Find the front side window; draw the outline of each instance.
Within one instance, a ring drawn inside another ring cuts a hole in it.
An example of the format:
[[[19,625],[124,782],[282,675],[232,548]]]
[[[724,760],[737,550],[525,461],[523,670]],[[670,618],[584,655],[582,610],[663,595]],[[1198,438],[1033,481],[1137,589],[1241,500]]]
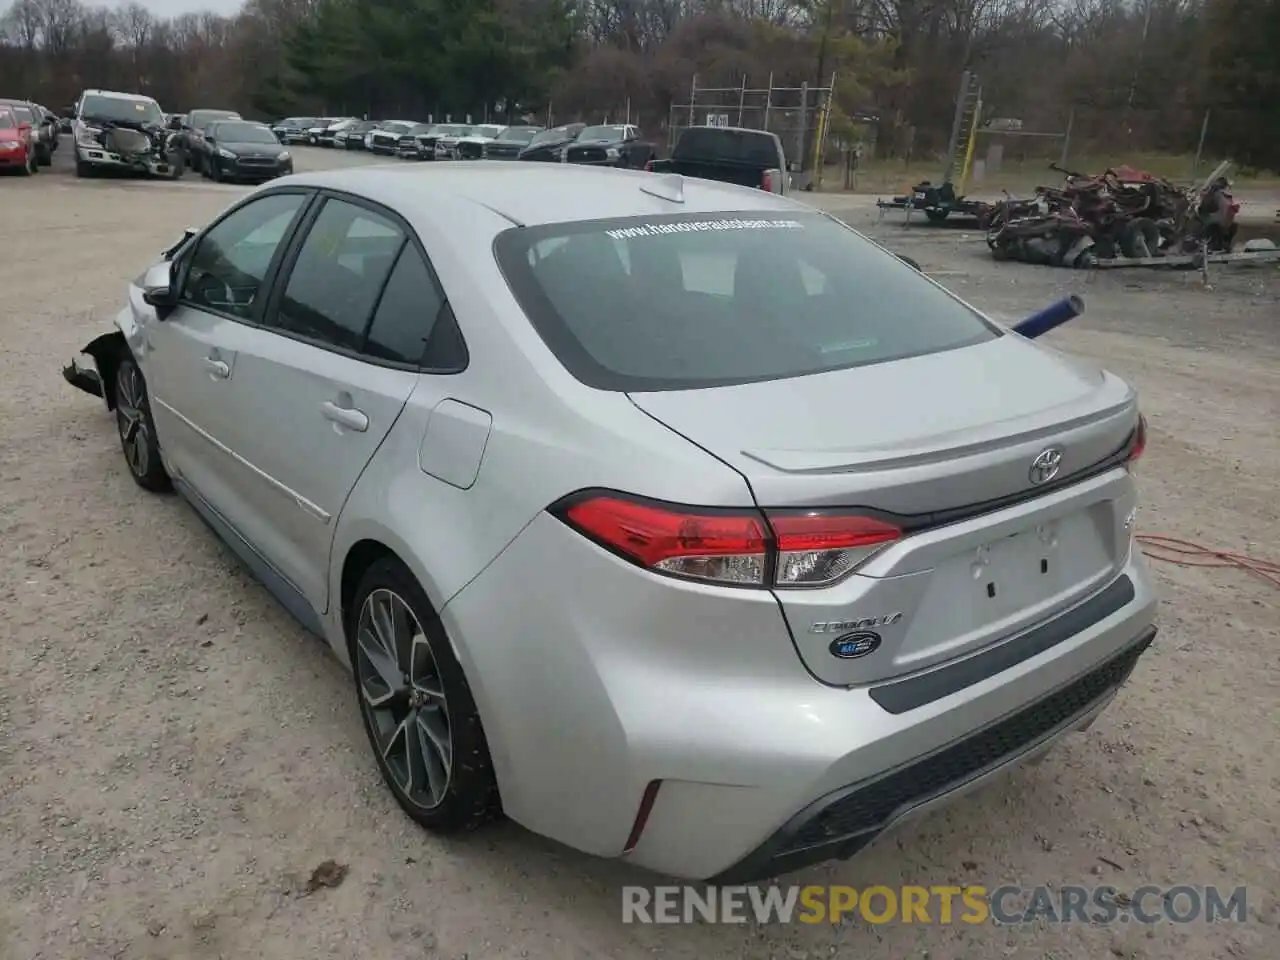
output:
[[[361,206],[329,198],[308,232],[290,273],[274,322],[282,330],[349,350],[358,351],[363,345],[365,332],[378,297],[405,241],[404,231],[391,220]]]
[[[787,210],[636,218],[512,228],[495,240],[495,255],[511,289],[541,337],[574,377],[598,389],[625,391],[685,389],[788,378],[901,359],[967,346],[1001,335],[997,328],[906,264],[848,228],[820,214]]]
[[[193,252],[180,298],[193,306],[208,308],[246,320],[253,319],[260,300],[261,287],[274,257],[307,199],[303,194],[268,194],[239,208],[212,227],[198,242]]]

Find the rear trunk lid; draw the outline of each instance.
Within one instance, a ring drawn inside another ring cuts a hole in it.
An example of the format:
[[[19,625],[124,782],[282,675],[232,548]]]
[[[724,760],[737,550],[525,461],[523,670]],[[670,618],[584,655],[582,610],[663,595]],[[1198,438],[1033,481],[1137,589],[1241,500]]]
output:
[[[1128,557],[1132,485],[1125,471],[1109,470],[1089,478],[1092,469],[1122,449],[1137,424],[1136,396],[1128,385],[1109,374],[1011,335],[976,345],[898,361],[793,378],[715,388],[629,394],[639,408],[742,473],[760,506],[887,516],[906,533],[834,586],[775,590],[802,658],[817,678],[832,684],[856,684],[896,676],[962,655],[1017,632],[1088,596],[1113,578]],[[1056,476],[1033,483],[1032,462],[1051,446],[1062,454]],[[875,641],[844,650],[832,642],[856,632],[872,632]]]

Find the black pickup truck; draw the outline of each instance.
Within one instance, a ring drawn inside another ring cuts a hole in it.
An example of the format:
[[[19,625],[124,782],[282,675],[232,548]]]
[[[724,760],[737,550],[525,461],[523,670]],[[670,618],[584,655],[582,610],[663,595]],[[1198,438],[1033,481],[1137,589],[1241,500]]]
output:
[[[753,187],[780,194],[786,193],[788,176],[786,160],[781,142],[775,133],[757,129],[709,126],[694,126],[683,131],[675,145],[670,159],[650,161],[644,169],[657,173],[676,173],[680,175]]]

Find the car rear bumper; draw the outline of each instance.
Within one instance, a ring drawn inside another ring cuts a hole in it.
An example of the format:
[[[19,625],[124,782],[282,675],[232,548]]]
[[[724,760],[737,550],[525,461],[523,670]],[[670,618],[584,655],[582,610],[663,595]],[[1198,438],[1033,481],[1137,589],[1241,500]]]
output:
[[[486,570],[442,609],[442,620],[454,638],[480,708],[507,814],[528,828],[590,853],[618,858],[672,876],[742,882],[855,852],[903,817],[959,793],[1047,748],[1059,735],[1087,724],[1108,704],[1153,636],[1156,601],[1141,554],[1133,552],[1118,577],[1129,579],[1128,599],[1019,661],[991,664],[995,672],[896,713],[875,700],[876,685],[847,688],[820,684],[804,669],[772,594],[675,581],[636,569],[545,515],[536,519]],[[638,824],[642,800],[658,784],[645,822]]]

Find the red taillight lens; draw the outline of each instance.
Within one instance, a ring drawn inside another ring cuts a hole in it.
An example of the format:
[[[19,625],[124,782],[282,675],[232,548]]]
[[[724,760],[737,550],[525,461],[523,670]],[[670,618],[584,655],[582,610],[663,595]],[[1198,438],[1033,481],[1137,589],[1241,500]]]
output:
[[[1145,418],[1140,415],[1138,423],[1129,441],[1126,462],[1131,464],[1138,460],[1144,453],[1147,441],[1147,426]]]
[[[674,509],[621,498],[599,496],[579,501],[563,512],[566,520],[596,541],[647,568],[686,577],[722,583],[759,586],[764,584],[768,554],[767,532],[762,517],[754,511],[700,511],[689,508]]]
[[[551,511],[581,533],[620,556],[653,571],[701,581],[740,586],[810,587],[827,585],[841,579],[878,550],[901,537],[903,532],[892,523],[864,516],[817,512],[769,511],[767,517],[758,511],[693,508],[642,501],[620,494],[603,493],[572,498]]]
[[[761,189],[767,192],[772,192],[773,189],[772,176],[771,172],[765,171],[762,176]]]
[[[654,160],[650,160],[645,163],[644,170],[647,172],[652,172],[654,165]]]
[[[817,586],[832,583],[841,578],[882,548],[903,536],[900,528],[888,522],[866,516],[814,513],[786,513],[768,512],[767,517],[776,536],[778,555],[775,583],[779,586]]]

